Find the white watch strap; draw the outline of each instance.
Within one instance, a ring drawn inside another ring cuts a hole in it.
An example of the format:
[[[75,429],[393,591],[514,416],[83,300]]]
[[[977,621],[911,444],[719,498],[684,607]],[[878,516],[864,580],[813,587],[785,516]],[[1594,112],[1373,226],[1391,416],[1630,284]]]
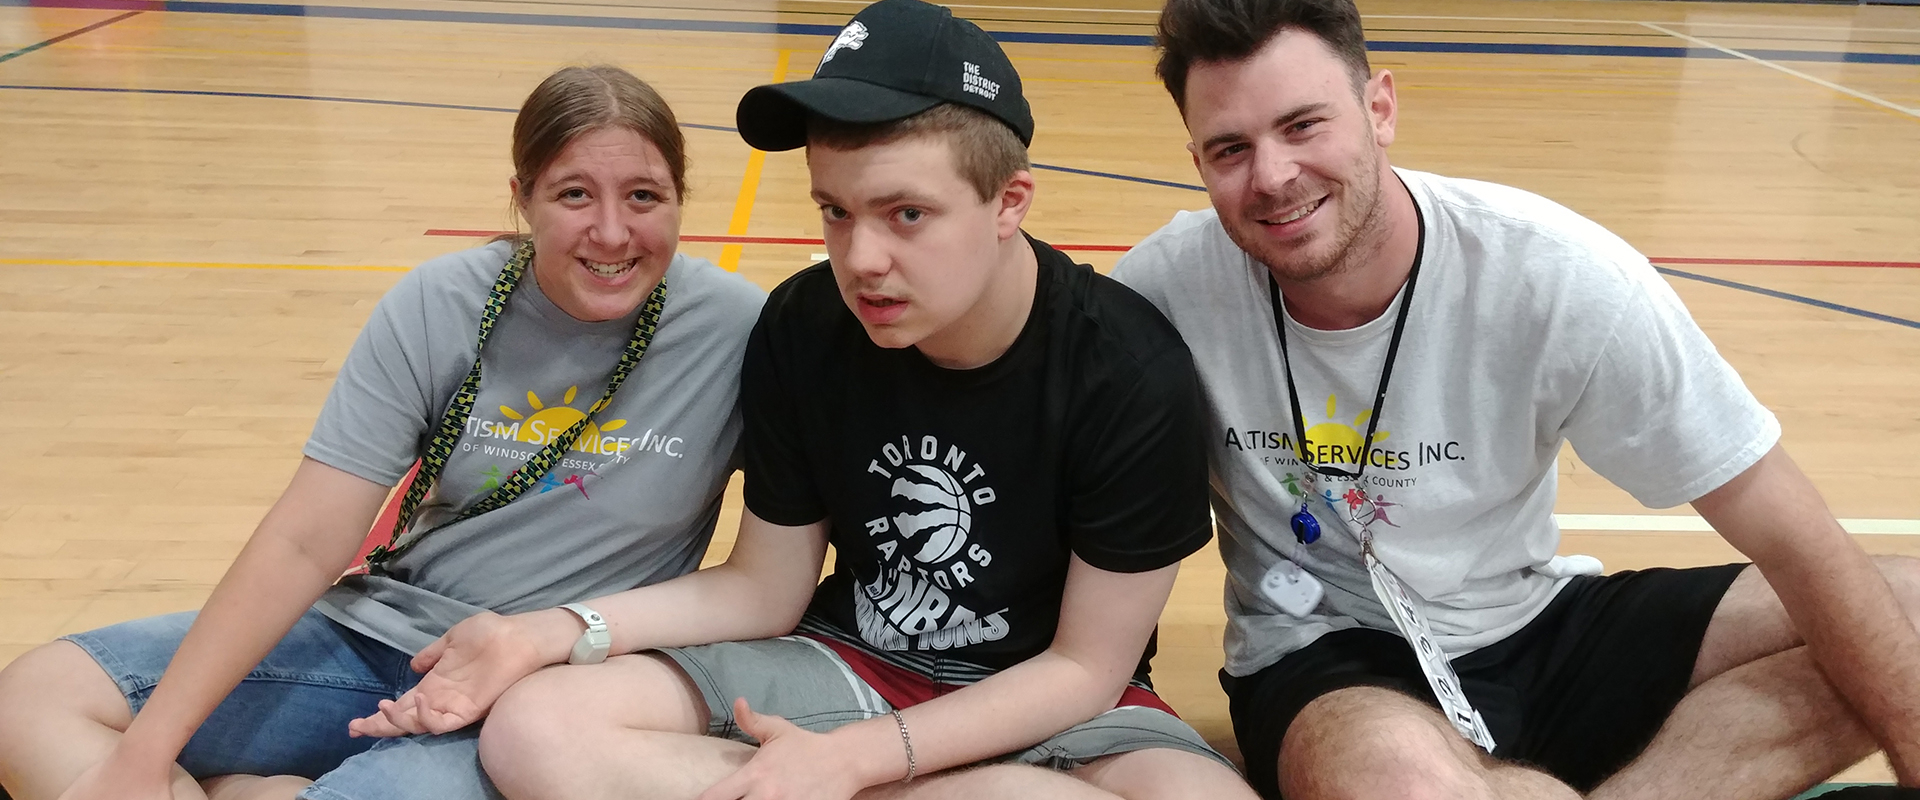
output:
[[[569,603],[559,607],[577,615],[587,627],[573,646],[568,660],[569,664],[595,664],[604,661],[611,648],[612,639],[609,627],[602,616],[582,603]]]

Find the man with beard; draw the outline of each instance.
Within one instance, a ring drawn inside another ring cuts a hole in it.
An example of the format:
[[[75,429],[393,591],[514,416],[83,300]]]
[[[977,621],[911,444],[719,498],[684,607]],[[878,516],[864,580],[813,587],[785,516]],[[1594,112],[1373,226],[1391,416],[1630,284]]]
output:
[[[1123,258],[1114,275],[1160,306],[1192,347],[1207,395],[1214,508],[1228,570],[1225,687],[1250,778],[1262,794],[1300,800],[1423,793],[1446,797],[1787,797],[1884,746],[1903,785],[1920,782],[1920,648],[1909,618],[1920,605],[1915,561],[1865,556],[1779,445],[1780,427],[1708,341],[1644,256],[1593,222],[1527,191],[1390,167],[1397,108],[1392,74],[1369,71],[1359,16],[1350,0],[1171,0],[1159,18],[1160,74],[1183,116],[1213,210],[1181,214]],[[1654,508],[1689,503],[1754,564],[1602,575],[1594,559],[1556,557],[1555,460],[1566,440],[1599,472]]]

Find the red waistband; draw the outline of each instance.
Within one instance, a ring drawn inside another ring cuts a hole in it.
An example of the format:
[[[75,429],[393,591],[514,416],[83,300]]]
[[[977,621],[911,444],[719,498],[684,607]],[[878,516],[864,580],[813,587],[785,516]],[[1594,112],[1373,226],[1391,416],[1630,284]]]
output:
[[[856,647],[830,637],[806,633],[800,635],[823,644],[845,661],[853,672],[895,708],[903,709],[955,691],[963,686],[936,682],[927,676],[883,661]],[[1150,690],[1129,684],[1114,707],[1140,706],[1160,710],[1178,718],[1177,713]]]

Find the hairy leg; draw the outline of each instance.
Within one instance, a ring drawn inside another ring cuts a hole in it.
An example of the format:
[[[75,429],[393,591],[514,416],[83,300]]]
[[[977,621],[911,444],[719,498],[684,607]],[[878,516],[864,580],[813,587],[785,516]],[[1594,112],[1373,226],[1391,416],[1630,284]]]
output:
[[[1642,755],[1595,790],[1593,797],[1610,800],[1683,795],[1696,798],[1788,798],[1868,756],[1877,748],[1863,724],[1820,672],[1774,591],[1755,567],[1749,567],[1737,577],[1711,619],[1697,659],[1691,689]],[[1882,555],[1874,558],[1910,619],[1920,619],[1920,560]]]
[[[1386,797],[1413,800],[1482,800],[1534,798],[1576,800],[1578,793],[1545,773],[1492,759],[1458,734],[1437,709],[1417,699],[1385,688],[1349,687],[1319,697],[1305,707],[1288,728],[1279,753],[1279,785],[1287,800],[1379,800]]]

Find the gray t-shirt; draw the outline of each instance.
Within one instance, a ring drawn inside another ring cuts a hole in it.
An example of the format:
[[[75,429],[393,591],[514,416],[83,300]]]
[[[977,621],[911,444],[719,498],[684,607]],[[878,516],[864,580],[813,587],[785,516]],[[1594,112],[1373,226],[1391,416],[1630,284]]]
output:
[[[1364,481],[1377,506],[1372,522],[1376,554],[1416,596],[1442,647],[1454,658],[1505,638],[1537,615],[1582,563],[1555,556],[1560,535],[1552,514],[1561,444],[1569,441],[1588,465],[1647,505],[1660,508],[1689,502],[1724,484],[1757,461],[1780,437],[1778,421],[1752,395],[1643,255],[1602,227],[1542,197],[1509,187],[1397,169],[1424,214],[1427,228],[1422,270]],[[1343,482],[1323,480],[1319,494],[1304,499],[1305,470],[1294,455],[1295,435],[1265,270],[1234,245],[1211,210],[1181,214],[1122,258],[1113,274],[1164,311],[1192,348],[1207,396],[1214,505],[1227,578],[1226,672],[1247,676],[1330,631],[1357,626],[1395,631],[1362,566],[1357,533],[1349,528]],[[1312,457],[1350,470],[1357,463],[1399,301],[1377,319],[1347,331],[1314,331],[1287,318],[1289,349]],[[1325,599],[1305,617],[1291,617],[1259,591],[1261,577],[1281,559],[1291,560],[1326,584]],[[1326,529],[1318,543],[1302,546],[1290,533],[1287,520],[1305,501]]]
[[[455,623],[483,609],[516,614],[667,580],[696,569],[714,529],[728,475],[738,466],[738,379],[745,341],[766,295],[758,287],[703,260],[676,254],[667,272],[667,301],[653,342],[611,403],[543,480],[507,506],[437,530],[388,566],[390,577],[346,577],[324,595],[315,608],[337,622],[408,652],[417,652]],[[345,361],[303,453],[317,461],[385,486],[397,483],[416,460],[475,359],[479,318],[492,284],[513,250],[503,242],[432,259],[413,270],[382,298]],[[432,530],[482,498],[547,442],[571,426],[602,395],[639,314],[595,324],[575,320],[545,297],[530,269],[512,295],[486,346],[478,401],[438,483],[421,504],[412,529]]]

